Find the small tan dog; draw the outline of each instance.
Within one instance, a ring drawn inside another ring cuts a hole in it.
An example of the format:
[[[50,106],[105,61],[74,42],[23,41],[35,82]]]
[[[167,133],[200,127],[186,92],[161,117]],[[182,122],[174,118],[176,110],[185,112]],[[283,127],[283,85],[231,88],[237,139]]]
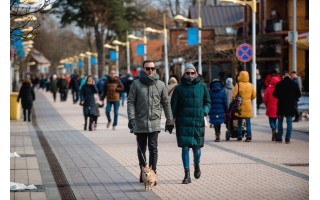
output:
[[[142,174],[142,179],[144,184],[145,190],[146,192],[148,187],[148,190],[152,190],[156,181],[156,175],[154,171],[153,169],[152,171],[152,166],[147,167],[147,166],[145,167],[141,166]]]

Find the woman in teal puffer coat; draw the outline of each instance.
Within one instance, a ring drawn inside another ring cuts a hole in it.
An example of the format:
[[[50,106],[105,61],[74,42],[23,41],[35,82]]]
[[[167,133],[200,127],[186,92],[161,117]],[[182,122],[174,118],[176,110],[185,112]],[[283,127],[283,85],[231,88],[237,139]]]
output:
[[[197,73],[195,67],[191,63],[187,63],[183,76],[181,79],[181,83],[175,89],[172,96],[171,101],[171,105],[173,117],[175,119],[177,143],[178,147],[182,147],[182,159],[185,171],[185,175],[184,179],[181,183],[186,184],[191,183],[190,174],[189,153],[189,149],[192,148],[194,156],[194,168],[195,166],[194,176],[196,179],[200,178],[201,173],[199,163],[200,165],[201,148],[204,144],[205,127],[204,116],[207,116],[210,109],[211,103],[210,97],[207,89],[206,85],[200,82],[200,78]]]

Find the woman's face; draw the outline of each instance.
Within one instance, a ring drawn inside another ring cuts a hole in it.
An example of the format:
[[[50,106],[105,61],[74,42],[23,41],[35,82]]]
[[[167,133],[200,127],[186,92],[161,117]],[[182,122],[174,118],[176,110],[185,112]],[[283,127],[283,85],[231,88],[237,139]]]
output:
[[[88,77],[87,80],[87,84],[93,84],[93,80],[92,77]]]

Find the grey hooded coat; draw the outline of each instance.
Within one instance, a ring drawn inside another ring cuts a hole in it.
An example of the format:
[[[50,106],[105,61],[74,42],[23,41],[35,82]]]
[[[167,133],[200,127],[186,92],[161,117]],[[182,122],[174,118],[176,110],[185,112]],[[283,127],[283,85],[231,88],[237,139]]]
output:
[[[135,133],[147,133],[161,131],[160,124],[161,116],[163,107],[165,115],[167,120],[165,125],[173,125],[174,123],[169,99],[167,89],[164,82],[160,81],[158,74],[155,73],[152,77],[147,76],[143,71],[141,71],[138,79],[134,80],[131,86],[127,102],[127,112],[129,121],[134,120],[136,126],[134,132]]]

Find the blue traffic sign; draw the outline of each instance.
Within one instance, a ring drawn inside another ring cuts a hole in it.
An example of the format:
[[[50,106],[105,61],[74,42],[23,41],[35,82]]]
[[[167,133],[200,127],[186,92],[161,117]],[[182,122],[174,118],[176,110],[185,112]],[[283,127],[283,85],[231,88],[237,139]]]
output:
[[[236,56],[239,61],[243,62],[247,62],[251,61],[252,57],[252,46],[248,44],[244,43],[244,44],[239,45],[236,50]]]

